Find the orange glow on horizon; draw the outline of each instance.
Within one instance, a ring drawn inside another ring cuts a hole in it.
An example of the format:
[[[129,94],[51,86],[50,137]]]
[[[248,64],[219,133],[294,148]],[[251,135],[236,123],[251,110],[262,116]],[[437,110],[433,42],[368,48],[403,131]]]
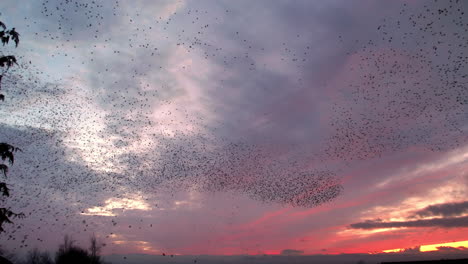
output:
[[[263,252],[263,254],[268,255],[279,255],[282,253],[278,250],[267,250]]]
[[[446,243],[434,244],[426,245],[422,245],[420,246],[420,250],[421,252],[438,251],[437,247],[451,247],[456,248],[463,247],[468,248],[468,240],[466,241],[450,242]],[[386,253],[395,253],[402,252],[406,249],[402,248],[397,248],[399,249],[394,249],[384,250],[381,252]]]
[[[420,251],[424,252],[431,251],[436,251],[438,250],[437,247],[443,247],[441,246],[448,247],[455,247],[453,248],[463,247],[468,248],[468,240],[466,241],[462,241],[445,243],[428,245],[421,246]]]

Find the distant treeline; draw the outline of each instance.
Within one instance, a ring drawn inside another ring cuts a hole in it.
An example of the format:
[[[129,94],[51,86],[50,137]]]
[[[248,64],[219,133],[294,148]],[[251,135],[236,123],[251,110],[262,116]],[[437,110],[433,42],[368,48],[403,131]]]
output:
[[[0,257],[0,264],[72,264],[111,264],[102,260],[100,254],[101,248],[105,245],[98,242],[94,234],[90,239],[90,245],[88,249],[85,249],[75,245],[74,241],[69,236],[65,236],[63,242],[59,247],[53,258],[47,251],[42,251],[36,248],[29,251],[24,259],[19,259],[13,255]]]

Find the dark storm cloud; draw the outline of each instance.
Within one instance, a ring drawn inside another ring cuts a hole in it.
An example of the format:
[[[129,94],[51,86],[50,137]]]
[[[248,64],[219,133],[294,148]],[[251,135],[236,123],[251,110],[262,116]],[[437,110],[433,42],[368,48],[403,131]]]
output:
[[[416,216],[422,217],[435,216],[441,216],[446,217],[459,216],[464,214],[468,212],[468,201],[463,201],[465,202],[460,202],[440,204],[432,205],[418,211],[413,214]]]
[[[388,222],[376,220],[368,220],[363,222],[351,224],[350,227],[357,229],[365,229],[388,228],[416,227],[434,227],[449,228],[464,227],[468,227],[468,216],[463,217],[443,218],[426,219],[406,221],[394,221]]]

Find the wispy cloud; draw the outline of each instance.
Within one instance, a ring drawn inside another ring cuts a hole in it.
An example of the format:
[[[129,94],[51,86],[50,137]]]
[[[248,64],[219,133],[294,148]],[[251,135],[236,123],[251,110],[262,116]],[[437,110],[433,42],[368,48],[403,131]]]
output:
[[[379,220],[368,220],[363,222],[355,223],[350,225],[351,228],[364,229],[387,228],[393,228],[416,227],[442,227],[446,228],[461,227],[468,227],[468,216],[464,217],[444,218],[423,219],[421,220],[403,221],[391,221],[387,222]]]

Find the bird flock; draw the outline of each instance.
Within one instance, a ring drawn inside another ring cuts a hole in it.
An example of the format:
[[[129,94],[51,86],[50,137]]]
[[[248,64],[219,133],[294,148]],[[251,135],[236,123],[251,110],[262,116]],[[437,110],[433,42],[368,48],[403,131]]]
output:
[[[359,62],[351,70],[361,77],[348,84],[349,88],[342,96],[346,96],[351,104],[344,105],[334,104],[335,115],[331,122],[335,130],[330,140],[334,142],[327,151],[333,156],[342,159],[366,159],[380,156],[385,153],[398,151],[416,145],[435,151],[452,149],[467,142],[468,95],[467,88],[468,80],[466,60],[468,56],[468,19],[465,13],[465,5],[462,1],[436,2],[427,4],[417,12],[408,12],[404,3],[398,16],[385,19],[384,23],[376,26],[378,36],[376,40],[369,40],[354,54]],[[383,50],[380,42],[388,43]]]
[[[239,9],[200,4],[196,9],[175,1],[161,12],[152,8],[132,10],[128,1],[95,1],[50,0],[34,2],[35,16],[26,16],[16,29],[21,35],[21,46],[36,42],[48,48],[38,56],[30,45],[22,49],[3,49],[2,53],[17,53],[18,67],[13,66],[2,81],[2,91],[8,95],[0,107],[3,119],[0,140],[23,149],[10,173],[11,197],[6,203],[28,216],[8,228],[0,240],[17,241],[20,249],[43,239],[39,234],[60,228],[79,231],[92,231],[99,221],[80,216],[93,206],[103,206],[106,199],[137,194],[148,199],[159,190],[195,190],[203,193],[232,192],[261,202],[300,207],[313,207],[334,200],[345,190],[339,172],[326,164],[330,161],[348,162],[371,160],[415,146],[434,151],[454,149],[468,142],[468,90],[468,33],[467,4],[463,1],[427,1],[422,8],[413,8],[402,2],[397,14],[382,19],[374,28],[371,39],[354,39],[338,34],[331,40],[354,62],[342,70],[354,77],[341,84],[325,84],[323,89],[333,88],[336,92],[328,98],[329,117],[325,121],[327,130],[321,141],[311,149],[307,144],[275,143],[276,136],[254,132],[248,116],[266,111],[255,103],[265,97],[279,104],[289,92],[307,88],[307,68],[314,59],[314,45],[301,35],[269,45],[262,43],[245,28],[232,27],[229,21],[242,15]],[[298,74],[290,82],[278,77],[277,87],[268,87],[272,69],[282,63]],[[190,77],[208,85],[207,95],[192,94]],[[47,71],[39,63],[45,55],[54,63]],[[285,126],[279,135],[290,138],[295,126]],[[271,122],[284,113],[267,113],[262,117]],[[271,65],[261,58],[273,55],[279,59]],[[116,226],[119,222],[118,215],[106,222]],[[69,218],[85,219],[72,225]],[[215,65],[214,76],[208,71],[209,65]],[[237,72],[243,74],[237,79],[232,79]],[[236,95],[246,100],[236,102]],[[180,60],[171,64],[174,55]],[[304,117],[313,114],[303,110]],[[229,44],[217,39],[227,39]]]

